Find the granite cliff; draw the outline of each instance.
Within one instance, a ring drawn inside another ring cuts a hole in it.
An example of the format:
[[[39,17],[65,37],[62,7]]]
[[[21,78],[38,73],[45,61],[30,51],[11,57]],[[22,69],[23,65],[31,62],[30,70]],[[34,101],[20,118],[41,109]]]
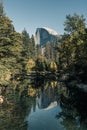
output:
[[[45,27],[41,28],[37,28],[36,30],[35,37],[35,44],[37,45],[38,43],[41,47],[45,47],[43,46],[47,44],[45,43],[51,42],[49,43],[54,43],[60,39],[60,35],[57,35],[59,34],[55,31],[49,28]]]

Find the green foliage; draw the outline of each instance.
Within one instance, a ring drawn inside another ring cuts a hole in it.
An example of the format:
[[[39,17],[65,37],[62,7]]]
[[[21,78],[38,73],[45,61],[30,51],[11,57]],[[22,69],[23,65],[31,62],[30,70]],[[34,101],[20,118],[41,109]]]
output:
[[[63,29],[66,31],[59,42],[55,42],[54,44],[48,42],[44,48],[44,56],[41,55],[41,47],[38,45],[35,46],[34,37],[32,34],[31,39],[28,32],[24,29],[21,34],[15,31],[14,27],[11,20],[6,16],[4,12],[3,4],[1,1],[0,6],[0,65],[1,65],[3,69],[1,70],[2,76],[0,76],[2,80],[0,83],[1,85],[3,81],[4,83],[4,75],[8,75],[8,71],[6,70],[9,70],[9,75],[11,71],[11,76],[14,77],[18,74],[23,74],[21,73],[26,72],[28,73],[33,70],[40,71],[53,71],[51,72],[62,70],[62,72],[67,72],[72,75],[74,74],[74,75],[78,74],[79,75],[81,74],[87,76],[87,68],[86,70],[87,62],[87,31],[85,21],[85,19],[83,15],[80,16],[76,14],[72,15],[74,16],[68,15],[66,16],[66,20],[64,24],[65,28]],[[10,79],[11,78],[7,79],[10,80]],[[57,65],[58,63],[58,67]]]
[[[22,38],[21,34],[16,32],[14,29],[14,25],[13,27],[11,20],[6,16],[2,16],[0,19],[0,60],[2,65],[11,71],[13,76],[16,74],[20,73],[22,70],[22,62],[21,64],[19,63],[22,59],[22,53],[23,49]]]
[[[46,69],[46,60],[44,56],[39,55],[36,61],[36,71],[45,71]]]
[[[74,14],[73,16],[69,15],[66,15],[66,20],[64,24],[65,27],[64,30],[71,34],[72,33],[76,32],[77,31],[78,32],[79,30],[79,33],[82,32],[80,33],[84,32],[85,24],[85,19],[83,15],[79,16],[78,14]]]
[[[74,16],[68,15],[66,16],[66,20],[64,26],[65,24],[65,31],[68,32],[64,34],[61,40],[60,55],[59,53],[60,65],[62,70],[67,72],[71,74],[69,75],[79,75],[83,73],[83,76],[86,69],[87,63],[87,35],[86,28],[85,19],[82,14],[82,16],[80,16],[76,14],[72,15]]]
[[[9,83],[11,76],[11,71],[3,65],[0,64],[0,83],[1,85],[5,85],[9,84]]]
[[[4,1],[0,0],[0,17],[4,15],[5,15],[3,4],[3,2]]]
[[[23,55],[25,55],[25,58],[29,59],[30,58],[34,58],[35,54],[35,49],[34,36],[32,35],[31,39],[30,37],[26,30],[24,29],[22,32],[22,36],[23,46],[24,50]]]

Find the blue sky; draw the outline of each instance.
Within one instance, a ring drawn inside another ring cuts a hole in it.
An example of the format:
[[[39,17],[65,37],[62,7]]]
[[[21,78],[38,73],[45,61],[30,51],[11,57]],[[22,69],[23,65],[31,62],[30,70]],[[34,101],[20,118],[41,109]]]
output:
[[[55,30],[60,34],[63,34],[64,30],[64,25],[63,27],[64,22],[66,19],[66,15],[69,14],[74,15],[72,14],[76,13],[80,15],[82,15],[83,14],[87,21],[87,0],[4,0],[4,5],[5,11],[7,15],[13,22],[15,28],[17,32],[22,32],[25,27],[27,31],[30,35],[35,33],[37,27],[47,27],[51,28]]]

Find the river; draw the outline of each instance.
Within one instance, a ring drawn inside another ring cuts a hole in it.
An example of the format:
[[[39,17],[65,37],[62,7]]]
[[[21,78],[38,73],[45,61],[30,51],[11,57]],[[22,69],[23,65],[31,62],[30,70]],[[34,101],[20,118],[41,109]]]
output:
[[[33,79],[27,78],[20,80],[13,80],[11,84],[8,86],[1,86],[0,89],[0,95],[2,96],[3,102],[4,103],[0,103],[0,130],[87,130],[87,94],[78,90],[77,88],[69,88],[63,83],[55,79],[47,79],[35,78]]]

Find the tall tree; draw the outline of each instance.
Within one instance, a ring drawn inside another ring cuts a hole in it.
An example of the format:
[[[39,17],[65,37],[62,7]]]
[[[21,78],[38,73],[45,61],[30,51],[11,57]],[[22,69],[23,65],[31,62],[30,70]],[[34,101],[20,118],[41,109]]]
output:
[[[69,15],[66,15],[66,21],[64,22],[64,26],[65,26],[64,30],[69,34],[75,33],[77,30],[77,32],[81,32],[81,34],[84,30],[85,26],[85,19],[83,15],[79,16],[79,15],[75,13],[72,17],[69,13]]]
[[[31,43],[29,34],[26,30],[25,28],[22,32],[22,37],[24,50],[24,54],[26,58],[29,58],[30,56],[30,45]]]
[[[76,73],[80,73],[82,69],[81,70],[82,66],[84,60],[83,59],[84,55],[83,55],[85,51],[84,44],[85,46],[84,42],[85,43],[87,44],[86,40],[85,42],[86,38],[86,28],[85,19],[83,15],[80,16],[76,14],[72,15],[74,16],[68,15],[66,16],[66,20],[64,24],[66,33],[64,35],[62,39],[61,50],[61,59],[64,65],[65,67],[66,65],[66,69],[67,67],[69,71],[70,69],[70,73],[73,72],[76,74]],[[72,70],[74,71],[71,71]]]
[[[12,21],[6,16],[2,16],[0,19],[0,64],[4,65],[6,67],[10,70],[11,70],[12,75],[14,75],[16,73],[20,73],[21,69],[22,71],[22,66],[20,62],[22,58],[22,53],[23,47],[21,34],[16,32],[13,25],[12,26]]]
[[[36,48],[35,43],[34,35],[32,35],[30,41],[31,39],[31,50],[30,48],[31,52],[31,55],[34,60],[35,60],[36,56],[35,58],[36,53],[36,49],[34,48]]]
[[[5,15],[4,6],[3,7],[3,2],[4,1],[0,0],[0,17],[4,15]]]

